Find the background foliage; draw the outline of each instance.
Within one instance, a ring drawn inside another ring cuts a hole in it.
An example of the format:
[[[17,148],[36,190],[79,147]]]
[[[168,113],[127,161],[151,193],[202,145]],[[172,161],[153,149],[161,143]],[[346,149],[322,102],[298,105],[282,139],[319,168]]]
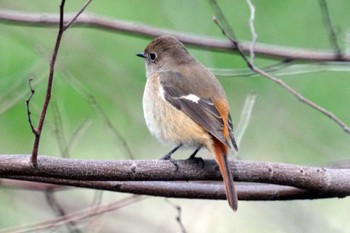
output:
[[[69,153],[72,158],[95,159],[129,159],[127,150],[121,141],[110,128],[100,110],[96,106],[96,101],[130,149],[135,159],[150,159],[159,158],[171,148],[159,144],[148,132],[143,120],[142,97],[145,80],[144,63],[134,55],[143,50],[150,39],[86,28],[72,28],[65,33],[59,53],[54,82],[53,101],[50,106],[40,149],[41,154],[61,156],[60,146],[75,138]],[[240,147],[239,158],[249,160],[273,161],[306,165],[324,165],[349,159],[350,137],[324,115],[301,103],[289,93],[267,79],[256,76],[240,77],[219,77],[229,99],[234,122],[238,122],[245,97],[254,91],[258,96],[252,118]],[[30,105],[35,123],[40,112],[46,88],[50,59],[57,32],[57,28],[31,27],[0,23],[0,154],[31,153],[33,138],[27,119],[25,100],[29,96],[28,79],[33,77],[33,86],[36,92]],[[188,232],[346,232],[350,228],[348,217],[349,199],[335,199],[311,201],[271,202],[240,202],[239,212],[233,214],[225,201],[189,200],[172,199],[171,201],[181,206],[183,222]],[[258,35],[258,42],[294,47],[321,49],[330,49],[328,36],[324,27],[320,7],[317,1],[255,1],[256,11],[255,25]],[[224,37],[211,19],[213,15],[209,2],[203,1],[132,1],[93,1],[86,12],[190,33]],[[320,72],[304,73],[305,68],[296,64],[289,70],[303,74],[278,76],[308,98],[332,112],[350,125],[350,77],[349,72],[320,70]],[[102,230],[113,229],[118,232],[140,232],[146,229],[150,232],[177,232],[179,227],[175,219],[177,210],[163,198],[152,197],[101,217],[97,221]],[[42,193],[0,188],[0,228],[8,227],[54,217]],[[219,1],[239,40],[251,40],[248,22],[250,12],[245,1]],[[349,50],[349,0],[328,1],[330,14],[343,51]],[[208,68],[247,69],[240,57],[234,54],[201,50],[189,47],[190,52]],[[67,212],[90,206],[95,190],[73,189],[54,194]],[[58,13],[59,1],[16,1],[2,0],[0,4],[0,9]],[[129,195],[104,192],[102,202],[106,203]],[[66,12],[76,12],[85,1],[67,1]],[[277,63],[275,61],[259,58],[256,64],[260,66]],[[191,151],[183,151],[176,154],[175,158],[185,158]],[[81,136],[74,136],[75,132],[82,126]],[[201,156],[210,158],[207,152],[203,150]]]

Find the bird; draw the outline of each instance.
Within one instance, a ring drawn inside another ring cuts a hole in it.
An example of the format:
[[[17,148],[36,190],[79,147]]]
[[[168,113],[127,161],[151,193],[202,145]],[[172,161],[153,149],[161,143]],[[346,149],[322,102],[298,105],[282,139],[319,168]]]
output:
[[[137,56],[144,58],[146,71],[146,82],[143,97],[143,109],[145,121],[150,133],[156,137],[159,141],[165,144],[175,146],[172,150],[163,157],[163,159],[171,159],[171,155],[177,150],[182,147],[195,149],[189,158],[194,158],[198,151],[203,147],[207,149],[214,157],[219,167],[224,183],[227,199],[231,208],[236,211],[238,207],[238,198],[231,171],[228,162],[228,153],[230,149],[238,150],[237,144],[233,132],[233,126],[231,116],[229,110],[229,104],[224,89],[213,73],[212,73],[189,53],[183,44],[175,37],[171,35],[163,35],[152,40],[146,47],[143,52],[137,53]]]

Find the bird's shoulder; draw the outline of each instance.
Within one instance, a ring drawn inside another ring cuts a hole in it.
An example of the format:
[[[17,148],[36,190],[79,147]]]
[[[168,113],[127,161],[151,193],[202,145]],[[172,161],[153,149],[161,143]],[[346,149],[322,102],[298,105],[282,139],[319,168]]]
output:
[[[169,87],[176,90],[180,93],[187,95],[192,94],[205,99],[219,99],[223,98],[226,99],[223,88],[214,75],[208,70],[204,67],[200,65],[201,66],[194,66],[190,67],[186,66],[184,68],[180,68],[176,70],[171,70],[160,72],[158,73],[160,84],[163,86]]]

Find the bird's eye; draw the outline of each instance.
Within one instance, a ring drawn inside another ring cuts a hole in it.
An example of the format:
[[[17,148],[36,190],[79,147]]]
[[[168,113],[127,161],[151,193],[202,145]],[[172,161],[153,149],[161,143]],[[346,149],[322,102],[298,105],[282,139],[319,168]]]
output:
[[[153,61],[155,61],[156,57],[157,59],[157,54],[153,52],[149,54],[150,59]]]

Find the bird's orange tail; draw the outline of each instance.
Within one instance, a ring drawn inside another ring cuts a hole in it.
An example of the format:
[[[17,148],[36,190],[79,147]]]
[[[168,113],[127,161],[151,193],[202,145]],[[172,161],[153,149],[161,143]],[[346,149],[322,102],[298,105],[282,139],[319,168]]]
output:
[[[238,201],[237,192],[234,183],[232,174],[230,169],[228,165],[227,154],[228,147],[215,138],[213,140],[213,144],[215,156],[215,158],[218,164],[220,171],[222,175],[225,187],[227,199],[229,203],[229,204],[234,211],[236,211],[238,207]]]

